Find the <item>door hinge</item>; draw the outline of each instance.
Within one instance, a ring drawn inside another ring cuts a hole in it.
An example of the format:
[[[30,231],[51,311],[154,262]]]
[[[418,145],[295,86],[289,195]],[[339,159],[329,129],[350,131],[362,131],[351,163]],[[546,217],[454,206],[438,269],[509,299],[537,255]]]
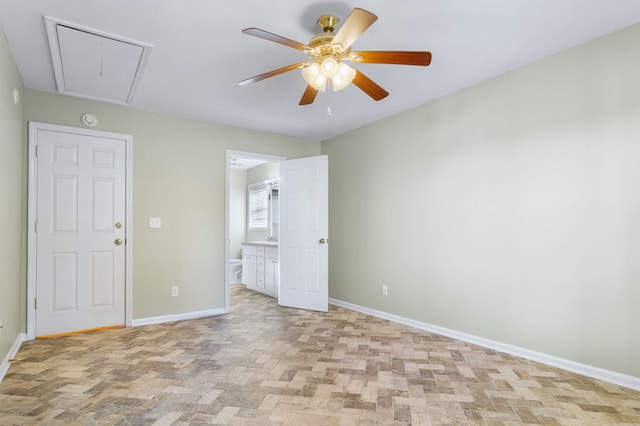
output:
[[[35,156],[38,157],[38,147],[40,146],[36,145],[35,148]]]
[[[35,233],[39,232],[38,231],[38,223],[36,220],[35,225]]]
[[[37,298],[35,298],[34,301],[34,309],[37,310]]]

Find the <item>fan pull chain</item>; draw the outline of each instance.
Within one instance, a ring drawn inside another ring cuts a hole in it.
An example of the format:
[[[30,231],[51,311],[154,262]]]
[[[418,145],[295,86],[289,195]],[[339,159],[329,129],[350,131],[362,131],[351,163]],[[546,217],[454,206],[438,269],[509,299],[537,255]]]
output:
[[[333,115],[331,107],[331,103],[332,93],[334,91],[328,90],[327,93],[327,107],[326,112],[328,117],[333,117]]]

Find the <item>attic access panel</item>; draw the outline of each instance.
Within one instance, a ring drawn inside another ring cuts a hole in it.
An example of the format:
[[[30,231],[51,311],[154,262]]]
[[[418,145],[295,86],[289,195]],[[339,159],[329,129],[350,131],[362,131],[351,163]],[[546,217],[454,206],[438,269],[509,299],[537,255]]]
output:
[[[58,93],[121,104],[130,104],[133,98],[152,47],[151,45],[45,16],[47,30]]]

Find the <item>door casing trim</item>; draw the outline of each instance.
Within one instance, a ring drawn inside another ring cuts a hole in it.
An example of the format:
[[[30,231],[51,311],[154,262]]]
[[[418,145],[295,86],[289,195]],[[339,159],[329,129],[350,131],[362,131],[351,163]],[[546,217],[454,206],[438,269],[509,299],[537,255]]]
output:
[[[38,130],[46,130],[113,139],[120,139],[125,141],[125,151],[126,155],[125,168],[125,254],[125,326],[131,326],[132,320],[132,265],[133,247],[132,184],[133,168],[132,153],[133,136],[129,135],[46,123],[30,121],[29,125],[28,142],[28,198],[27,239],[27,298],[26,302],[27,322],[27,340],[33,340],[36,336],[36,311],[34,302],[36,298],[36,235],[35,228],[37,207],[36,203],[37,191],[37,159],[36,155],[37,135]]]

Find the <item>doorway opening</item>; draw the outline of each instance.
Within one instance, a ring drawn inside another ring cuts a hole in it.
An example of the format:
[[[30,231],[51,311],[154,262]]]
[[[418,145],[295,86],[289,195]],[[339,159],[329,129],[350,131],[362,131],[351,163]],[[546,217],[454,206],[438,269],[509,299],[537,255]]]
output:
[[[229,294],[230,285],[243,284],[249,288],[277,298],[279,271],[278,257],[279,221],[279,162],[287,158],[261,154],[228,150],[226,157],[226,215],[225,250],[225,307],[228,312],[230,307]]]
[[[280,306],[328,312],[328,157],[324,155],[298,158],[289,161],[284,158],[237,151],[226,151],[226,176],[225,279],[225,310],[230,311],[229,283],[231,278],[228,265],[231,258],[231,189],[232,157],[237,162],[241,159],[253,159],[278,163],[279,179],[267,178],[254,189],[262,188],[262,196],[273,197],[277,193],[278,205],[276,209],[277,223],[266,224],[261,222],[262,234],[251,234],[254,230],[250,224],[253,218],[260,223],[260,219],[268,216],[268,207],[253,211],[247,206],[247,216],[242,222],[246,223],[245,241],[241,243],[243,259],[242,281],[248,288],[276,297]],[[252,187],[246,182],[247,197],[251,196]],[[274,241],[274,229],[278,240]],[[264,238],[259,240],[251,240],[251,238]]]

